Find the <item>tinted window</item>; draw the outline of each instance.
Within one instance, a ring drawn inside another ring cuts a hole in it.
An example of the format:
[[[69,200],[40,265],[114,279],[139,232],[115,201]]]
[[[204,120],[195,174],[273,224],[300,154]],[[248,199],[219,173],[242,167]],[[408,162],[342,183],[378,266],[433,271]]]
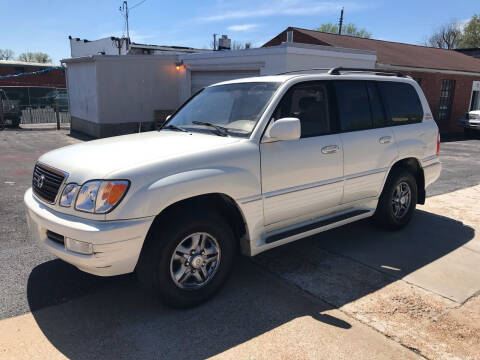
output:
[[[299,119],[301,123],[301,138],[323,135],[330,133],[330,123],[328,97],[328,92],[325,83],[315,82],[302,83],[304,84],[295,85],[289,90],[281,101],[274,115],[274,120],[287,117],[294,117]]]
[[[372,127],[372,120],[366,84],[364,81],[335,81],[334,84],[336,92],[340,125],[342,131],[349,131],[367,129]]]
[[[419,122],[423,119],[423,111],[422,106],[415,89],[410,84],[397,82],[378,82],[378,87],[380,91],[392,124],[397,125]]]
[[[372,117],[374,127],[381,127],[388,126],[387,120],[381,100],[379,95],[377,87],[375,82],[367,82],[367,87],[368,95],[370,100],[370,104]]]

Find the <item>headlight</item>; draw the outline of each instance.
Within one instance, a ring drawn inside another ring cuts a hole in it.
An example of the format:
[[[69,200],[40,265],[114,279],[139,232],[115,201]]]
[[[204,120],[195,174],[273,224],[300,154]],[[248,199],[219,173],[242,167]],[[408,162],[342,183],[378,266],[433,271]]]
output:
[[[66,207],[70,207],[80,187],[76,184],[70,183],[65,187],[60,200],[60,206]]]
[[[129,182],[125,180],[120,180],[102,181],[94,180],[86,183],[82,186],[77,197],[75,208],[78,210],[94,213],[106,213],[115,207],[124,196],[129,186]]]

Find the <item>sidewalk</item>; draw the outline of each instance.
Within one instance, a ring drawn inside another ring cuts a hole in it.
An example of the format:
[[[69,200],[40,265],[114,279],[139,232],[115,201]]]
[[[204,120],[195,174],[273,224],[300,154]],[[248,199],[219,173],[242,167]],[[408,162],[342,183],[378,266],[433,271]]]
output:
[[[37,130],[35,131],[44,130],[57,130],[57,124],[55,123],[39,123],[37,124],[22,124],[21,123],[20,128],[14,129],[11,130]],[[70,124],[68,123],[61,123],[60,128],[62,130],[69,130],[70,128]]]

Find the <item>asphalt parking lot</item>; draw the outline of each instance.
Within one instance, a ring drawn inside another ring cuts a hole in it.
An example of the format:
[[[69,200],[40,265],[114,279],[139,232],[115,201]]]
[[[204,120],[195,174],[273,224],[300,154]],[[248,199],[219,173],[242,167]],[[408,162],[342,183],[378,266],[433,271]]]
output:
[[[401,232],[393,233],[377,230],[366,220],[270,251],[253,259],[240,258],[230,281],[215,299],[195,309],[179,311],[166,308],[141,289],[132,274],[108,279],[86,274],[52,256],[31,240],[24,217],[23,194],[30,185],[32,169],[36,159],[46,151],[81,141],[68,135],[68,131],[39,131],[7,130],[0,133],[0,284],[0,335],[0,356],[23,358],[36,357],[101,358],[204,358],[214,356],[225,358],[351,358],[422,358],[480,358],[480,275],[477,270],[480,259],[479,219],[480,183],[480,139],[459,139],[442,143],[441,157],[443,168],[441,177],[427,192],[427,205],[419,208],[411,225]],[[22,343],[14,342],[21,333]]]

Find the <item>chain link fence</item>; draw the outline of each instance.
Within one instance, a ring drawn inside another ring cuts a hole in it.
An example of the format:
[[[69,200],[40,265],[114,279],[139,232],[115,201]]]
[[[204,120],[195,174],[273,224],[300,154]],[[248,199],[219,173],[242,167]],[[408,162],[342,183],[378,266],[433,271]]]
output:
[[[70,114],[69,110],[67,90],[62,88],[40,87],[19,87],[13,86],[11,87],[0,87],[0,123],[5,126],[17,126],[21,124],[41,124],[56,123],[58,128],[62,124],[70,124]]]

